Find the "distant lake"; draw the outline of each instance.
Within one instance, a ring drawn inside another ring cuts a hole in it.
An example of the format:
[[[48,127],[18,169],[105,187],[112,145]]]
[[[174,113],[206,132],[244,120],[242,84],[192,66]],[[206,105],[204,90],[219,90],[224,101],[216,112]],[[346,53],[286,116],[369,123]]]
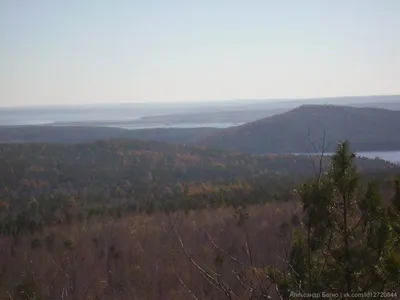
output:
[[[372,159],[378,158],[384,160],[388,161],[393,163],[400,164],[400,151],[360,151],[362,152],[358,152],[355,154],[359,157],[364,157]],[[309,154],[303,153],[297,153],[294,155],[307,155]],[[326,153],[326,155],[333,155],[333,153]]]
[[[241,125],[242,124],[228,123],[187,123],[189,124],[183,123],[179,123],[175,124],[146,124],[122,125],[124,124],[118,125],[111,125],[108,127],[116,127],[120,128],[133,130],[136,129],[144,129],[165,128],[200,128],[204,127],[223,128],[227,128],[229,127]]]
[[[236,104],[205,102],[203,103],[181,103],[173,105],[170,103],[135,103],[129,104],[73,106],[69,107],[47,107],[25,108],[20,107],[10,108],[0,108],[0,125],[36,125],[53,123],[99,121],[113,121],[134,120],[142,117],[166,115],[172,114],[201,113],[214,112],[226,110],[234,110],[240,102]],[[179,126],[174,126],[177,124],[172,124],[173,127],[214,127],[214,125],[221,128],[231,126],[222,122],[231,122],[231,120],[209,120],[204,124],[179,124]],[[162,124],[157,124],[157,127],[172,127]],[[152,124],[147,124],[142,126],[148,128]],[[203,123],[203,120],[197,122]]]
[[[161,122],[149,123],[143,122],[142,124],[139,122],[135,124],[131,122],[124,123],[124,121],[131,120],[129,121],[138,120],[142,117],[159,115],[173,113],[172,108],[162,110],[140,109],[135,110],[118,108],[111,109],[102,108],[90,109],[81,108],[66,110],[49,109],[47,110],[43,109],[41,110],[37,109],[33,110],[16,109],[0,110],[0,126],[17,125],[40,125],[56,123],[83,122],[100,122],[104,121],[104,123],[97,126],[112,127],[116,127],[126,129],[139,129],[162,128],[193,128],[204,127],[225,128],[233,126],[241,125],[242,123],[212,121],[197,123],[174,123],[164,124]],[[106,124],[112,120],[119,124]]]

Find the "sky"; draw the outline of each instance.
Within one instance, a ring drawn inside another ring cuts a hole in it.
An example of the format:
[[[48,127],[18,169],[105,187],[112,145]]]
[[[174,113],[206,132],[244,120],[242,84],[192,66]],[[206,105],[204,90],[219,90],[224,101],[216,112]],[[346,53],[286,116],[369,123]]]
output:
[[[90,0],[0,0],[0,106],[55,105],[131,102],[182,102],[210,100],[299,98],[342,96],[400,94],[400,0],[259,0],[145,0],[120,0],[116,1]]]

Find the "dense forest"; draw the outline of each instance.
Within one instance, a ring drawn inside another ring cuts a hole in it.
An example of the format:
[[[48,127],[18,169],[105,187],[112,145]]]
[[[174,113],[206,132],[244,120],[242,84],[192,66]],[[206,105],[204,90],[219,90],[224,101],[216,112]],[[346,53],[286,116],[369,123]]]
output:
[[[211,134],[220,130],[216,128],[169,128],[141,129],[131,130],[113,127],[64,126],[37,125],[39,126],[0,126],[0,143],[77,143],[92,142],[100,140],[117,139],[135,139],[149,141],[156,141],[185,144],[190,143],[194,143]]]
[[[39,300],[50,299],[247,299],[290,299],[290,293],[355,292],[367,291],[382,292],[389,299],[396,299],[400,282],[400,235],[400,187],[396,177],[400,172],[398,166],[380,160],[356,159],[346,143],[339,145],[337,153],[332,157],[281,155],[256,156],[154,142],[121,140],[79,144],[3,144],[0,148],[1,183],[0,208],[0,299]],[[343,230],[343,220],[351,225],[351,232]]]
[[[90,207],[103,205],[112,206],[117,203],[126,205],[130,204],[132,208],[148,209],[182,207],[200,207],[217,202],[221,203],[239,202],[244,200],[259,203],[281,193],[284,188],[300,179],[313,174],[313,166],[308,156],[280,155],[272,154],[261,156],[250,156],[244,154],[154,142],[147,142],[131,140],[121,140],[79,144],[4,144],[0,146],[0,198],[12,211],[19,211],[26,203],[34,201],[42,208],[41,202],[48,202],[55,207],[57,202],[61,206],[72,199],[80,199],[77,204]],[[368,172],[400,169],[396,165],[380,160],[360,159],[357,162],[361,170]],[[328,166],[329,158],[325,157],[324,166]]]

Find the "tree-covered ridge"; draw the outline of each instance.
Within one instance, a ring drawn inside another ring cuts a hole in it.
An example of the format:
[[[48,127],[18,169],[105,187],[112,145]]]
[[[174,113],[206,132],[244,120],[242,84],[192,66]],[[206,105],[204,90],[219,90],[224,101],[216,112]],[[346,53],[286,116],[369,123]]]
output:
[[[16,196],[35,195],[51,192],[74,193],[101,193],[105,195],[112,195],[116,188],[122,189],[128,186],[133,189],[139,189],[144,186],[151,185],[159,187],[180,182],[188,182],[226,180],[264,174],[299,174],[312,172],[312,165],[309,158],[305,156],[283,155],[270,154],[260,157],[230,152],[226,152],[153,142],[121,140],[122,141],[107,141],[83,144],[64,145],[56,144],[6,144],[0,145],[0,168],[1,196],[16,194]],[[362,159],[359,164],[365,169],[383,169],[396,168],[392,164],[377,160]]]
[[[305,105],[284,113],[239,126],[225,129],[206,137],[200,144],[213,148],[250,153],[263,153],[267,152],[288,153],[301,153],[313,150],[308,140],[309,134],[320,149],[324,134],[326,133],[326,140],[331,146],[329,151],[334,151],[336,144],[344,140],[350,140],[353,151],[379,151],[400,150],[400,139],[398,133],[400,126],[400,112],[375,108],[362,108],[328,105]]]
[[[148,141],[155,141],[175,143],[193,143],[212,133],[221,130],[217,128],[168,128],[138,129],[134,130],[112,127],[72,126],[30,125],[32,126],[0,126],[0,143],[80,143],[93,142],[101,140],[116,139],[134,139]]]
[[[165,210],[183,208],[188,209],[202,207],[209,205],[217,206],[245,202],[258,203],[280,198],[290,198],[290,190],[298,181],[314,172],[310,158],[303,156],[269,154],[265,156],[256,156],[147,141],[119,140],[80,144],[0,144],[0,194],[3,210],[17,212],[25,210],[33,203],[38,203],[42,214],[51,214],[60,209],[67,209],[72,202],[77,208],[107,206],[129,206],[133,209],[151,210],[158,209]],[[359,159],[359,164],[365,171],[388,170],[396,170],[394,165],[380,160]],[[329,165],[329,159],[325,158],[324,165]]]
[[[400,150],[400,141],[398,133],[400,126],[400,111],[363,107],[352,107],[328,105],[304,105],[290,111],[241,125],[224,129],[212,128],[162,128],[129,130],[120,128],[80,126],[0,126],[0,143],[23,143],[38,142],[81,143],[112,139],[135,139],[147,141],[155,141],[204,146],[211,148],[255,154],[270,153],[305,153],[314,150],[308,141],[309,133],[319,149],[325,132],[327,141],[332,146],[327,150],[332,152],[339,141],[350,140],[353,151],[381,151]]]
[[[21,195],[25,186],[32,190],[39,191],[43,187],[43,192],[56,190],[70,192],[84,189],[93,192],[100,191],[109,195],[111,186],[133,185],[139,187],[147,183],[161,184],[207,180],[231,179],[236,177],[254,175],[269,172],[286,171],[309,172],[310,166],[308,159],[289,156],[256,158],[247,155],[164,144],[155,142],[127,141],[111,141],[85,144],[69,145],[44,144],[6,145],[0,145],[1,181],[4,189],[11,191],[18,191]]]

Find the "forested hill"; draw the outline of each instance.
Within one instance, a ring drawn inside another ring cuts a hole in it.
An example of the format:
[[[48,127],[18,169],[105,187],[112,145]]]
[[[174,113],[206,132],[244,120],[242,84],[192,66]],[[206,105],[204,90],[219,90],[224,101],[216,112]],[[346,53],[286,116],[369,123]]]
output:
[[[225,129],[205,138],[200,144],[212,148],[245,152],[250,153],[264,153],[268,152],[285,153],[294,153],[313,152],[309,139],[309,133],[319,150],[323,139],[324,131],[326,132],[326,142],[331,144],[329,151],[333,151],[338,142],[346,139],[350,141],[353,150],[358,151],[389,150],[400,150],[400,111],[396,111],[374,108],[359,108],[342,106],[322,105],[304,105],[291,111],[239,126]]]
[[[255,154],[266,153],[293,153],[314,152],[309,141],[309,133],[316,146],[320,151],[324,129],[326,133],[326,142],[331,145],[330,151],[334,151],[337,142],[348,139],[354,151],[377,151],[400,150],[400,111],[394,111],[376,108],[362,108],[326,105],[304,105],[285,113],[266,118],[239,126],[224,129],[212,128],[163,128],[130,130],[118,128],[104,127],[64,126],[17,126],[0,127],[0,143],[29,143],[34,142],[75,143],[92,142],[100,140],[121,139],[134,139],[146,141],[157,141],[182,144],[190,144],[210,148]]]
[[[250,200],[250,193],[257,189],[249,183],[252,179],[260,176],[266,178],[260,185],[265,190],[258,194],[265,199],[279,190],[287,190],[290,183],[283,176],[294,178],[298,176],[304,179],[304,175],[312,175],[313,169],[309,157],[286,155],[270,155],[259,157],[236,153],[188,147],[158,142],[148,142],[129,140],[114,141],[79,144],[0,144],[0,199],[11,205],[40,200],[56,205],[55,196],[60,196],[79,199],[78,203],[86,203],[91,201],[109,204],[114,201],[127,200],[136,203],[144,202],[165,203],[170,199],[175,201],[179,197],[188,203],[191,197],[222,192],[230,193],[233,199],[241,199],[239,191],[246,192],[242,200]],[[358,164],[361,171],[384,170],[390,169],[397,170],[395,166],[380,160],[359,159]]]
[[[100,140],[119,139],[134,139],[152,141],[158,141],[176,143],[192,143],[197,141],[212,133],[219,131],[221,129],[213,128],[166,128],[144,129],[131,130],[113,127],[69,126],[53,126],[45,125],[35,126],[0,126],[0,143],[30,143],[34,142],[45,143],[77,143],[92,142]]]

